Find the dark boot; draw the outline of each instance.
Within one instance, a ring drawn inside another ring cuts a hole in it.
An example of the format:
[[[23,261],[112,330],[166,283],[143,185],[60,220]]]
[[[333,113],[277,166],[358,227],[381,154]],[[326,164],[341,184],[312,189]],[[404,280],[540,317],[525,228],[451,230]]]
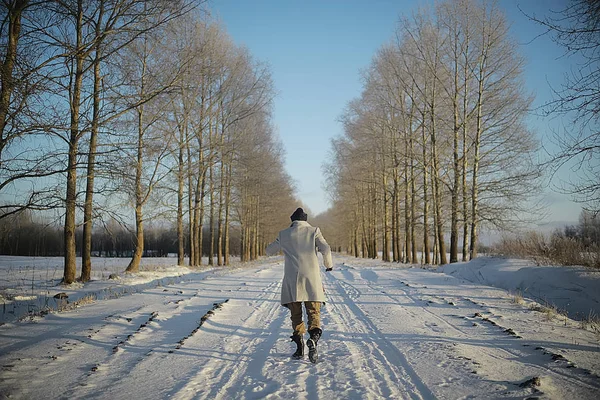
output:
[[[322,330],[318,328],[314,328],[309,331],[310,337],[307,341],[307,345],[309,349],[309,358],[312,363],[316,363],[318,359],[318,355],[317,344],[322,334]]]
[[[304,341],[303,336],[298,334],[295,334],[291,336],[291,341],[295,342],[297,346],[295,353],[291,356],[296,359],[300,359],[304,357]]]

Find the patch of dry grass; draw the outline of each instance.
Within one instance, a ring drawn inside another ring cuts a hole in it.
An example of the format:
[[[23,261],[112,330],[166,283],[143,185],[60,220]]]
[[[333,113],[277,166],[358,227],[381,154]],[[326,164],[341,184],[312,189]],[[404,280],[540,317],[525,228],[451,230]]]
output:
[[[558,231],[550,235],[546,235],[532,231],[512,237],[504,237],[495,247],[494,252],[506,256],[525,258],[532,260],[538,265],[579,265],[596,268],[600,268],[600,247],[596,245],[592,245],[586,246],[575,238],[566,237],[562,235]]]
[[[518,291],[514,293],[512,298],[512,302],[516,304],[523,305],[525,304],[525,301],[521,292],[519,291]]]
[[[600,316],[598,316],[595,312],[591,311],[590,311],[588,315],[580,321],[582,329],[589,330],[597,334],[600,334]]]
[[[566,325],[568,318],[567,312],[558,308],[556,305],[550,304],[542,305],[538,303],[532,303],[528,306],[530,310],[542,313],[547,321],[551,321],[557,318],[563,318],[565,321],[565,325]]]
[[[77,300],[73,303],[75,307],[81,306],[93,303],[94,302],[97,300],[97,296],[94,294],[89,294]]]

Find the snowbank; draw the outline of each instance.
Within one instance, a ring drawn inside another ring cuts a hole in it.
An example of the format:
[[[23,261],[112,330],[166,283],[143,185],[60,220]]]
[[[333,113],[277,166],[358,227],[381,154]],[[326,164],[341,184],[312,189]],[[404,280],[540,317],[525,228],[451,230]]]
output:
[[[446,265],[438,268],[439,271],[470,282],[501,288],[543,304],[553,305],[562,311],[566,311],[571,318],[580,319],[600,315],[600,271],[584,267],[556,266],[538,266],[527,260],[486,257],[482,257],[465,263],[458,263]]]
[[[93,258],[92,280],[84,285],[78,282],[68,285],[61,285],[64,261],[59,257],[24,257],[0,256],[0,305],[3,309],[0,313],[0,324],[26,316],[56,310],[63,310],[88,301],[117,297],[138,292],[150,287],[167,284],[184,279],[187,274],[206,272],[207,269],[191,269],[176,265],[176,258],[142,258],[140,272],[132,274],[123,274],[129,259],[123,258]],[[119,276],[115,279],[109,279],[110,274]],[[78,259],[77,274],[81,271]]]
[[[43,314],[53,311],[70,309],[94,300],[103,300],[141,292],[150,288],[169,285],[178,282],[202,279],[208,274],[223,272],[223,267],[208,266],[206,257],[202,260],[203,265],[197,268],[191,268],[176,265],[177,259],[172,257],[142,258],[139,273],[124,273],[130,258],[92,258],[92,269],[91,280],[85,284],[78,282],[68,285],[61,285],[64,261],[62,257],[34,257],[0,256],[0,325],[27,316]],[[241,263],[236,256],[225,270],[230,271],[240,268],[250,267],[258,263],[265,264],[265,260],[249,263]],[[77,277],[81,273],[80,259],[77,259]],[[114,279],[110,279],[110,275],[118,276]],[[277,262],[278,258],[274,258],[272,262]]]

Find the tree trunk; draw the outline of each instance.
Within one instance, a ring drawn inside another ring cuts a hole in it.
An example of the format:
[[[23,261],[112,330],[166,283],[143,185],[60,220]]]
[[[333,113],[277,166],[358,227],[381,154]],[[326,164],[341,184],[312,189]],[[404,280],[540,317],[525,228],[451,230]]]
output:
[[[135,211],[136,235],[135,249],[133,256],[125,272],[132,273],[138,272],[141,259],[143,254],[144,246],[143,210],[142,176],[143,168],[143,160],[144,140],[143,136],[144,130],[143,126],[144,120],[144,109],[141,105],[138,109],[138,132],[137,155],[136,165],[135,186],[135,202],[136,200]]]
[[[353,242],[354,248],[354,255],[356,258],[360,257],[360,253],[358,241],[359,230],[358,227],[358,223],[355,223],[354,233],[353,237],[354,243]]]
[[[433,256],[434,254],[433,261],[434,264],[438,265],[440,261],[439,253],[438,230],[437,214],[434,210],[433,215]],[[431,165],[431,171],[430,175],[432,188],[434,186],[434,182],[435,176],[433,169],[433,165]],[[434,205],[437,203],[436,198],[436,191],[432,189],[432,204]]]
[[[209,133],[208,137],[209,143],[209,156],[207,161],[208,183],[209,187],[208,191],[209,201],[209,214],[208,247],[208,265],[213,265],[214,245],[214,189],[213,166],[213,158],[216,152],[213,141],[213,130],[217,131],[217,125],[213,126],[212,119],[209,114],[209,127],[208,125]]]
[[[404,235],[405,239],[404,248],[404,254],[403,263],[412,263],[411,255],[410,251],[412,238],[410,234],[411,232],[410,209],[409,203],[410,195],[409,174],[409,170],[408,157],[405,157],[404,164],[404,185],[405,189],[404,198],[404,218],[405,222],[404,227]]]
[[[482,127],[482,106],[483,84],[483,66],[480,73],[477,108],[476,134],[474,146],[474,156],[472,174],[471,207],[471,227],[470,250],[470,259],[473,259],[477,257],[478,225],[478,174],[479,164],[480,142]]]
[[[143,215],[142,204],[137,204],[135,211],[136,233],[135,237],[136,241],[135,248],[133,256],[126,270],[127,273],[132,273],[139,272],[139,267],[143,253],[144,249],[144,234],[143,219]]]
[[[254,225],[254,229],[253,252],[253,260],[257,259],[259,255],[259,239],[260,217],[260,196],[257,196],[256,199]]]
[[[202,228],[204,200],[204,182],[205,176],[203,140],[203,130],[202,125],[204,122],[206,94],[205,93],[205,80],[201,78],[201,89],[199,109],[199,125],[194,133],[198,144],[197,150],[198,154],[197,176],[195,184],[194,196],[193,219],[192,215],[191,201],[190,204],[190,264],[194,266],[201,266],[202,250]],[[191,154],[188,146],[188,159],[191,160]],[[192,169],[191,161],[189,162],[190,177]]]
[[[196,249],[195,244],[196,240],[195,221],[195,215],[197,211],[194,201],[198,198],[198,194],[194,187],[193,182],[191,149],[189,139],[189,131],[186,130],[186,139],[187,163],[188,170],[187,173],[188,197],[188,227],[189,259],[189,266],[195,266],[196,256]]]
[[[184,147],[186,143],[186,136],[185,132],[187,129],[187,123],[185,123],[183,128],[180,128],[179,132],[180,136],[179,138],[178,161],[177,180],[178,184],[177,201],[177,239],[178,245],[177,252],[178,258],[177,265],[183,266],[185,261],[184,258],[185,254],[184,243],[183,208],[185,180],[184,161],[185,163],[184,156],[185,151]],[[191,215],[191,206],[189,209]]]
[[[458,262],[458,204],[460,177],[459,148],[459,134],[458,99],[458,56],[456,53],[454,63],[454,90],[452,103],[453,105],[453,185],[451,191],[451,224],[450,247],[450,263]]]
[[[389,262],[390,260],[390,240],[389,219],[388,206],[387,183],[387,177],[384,171],[382,184],[383,186],[383,214],[382,218],[383,234],[383,251],[382,260]]]
[[[398,215],[397,198],[399,194],[398,191],[398,187],[397,170],[395,167],[393,171],[394,177],[392,201],[392,244],[393,262],[399,262],[398,241],[399,241],[398,234],[399,233],[398,226]]]
[[[227,171],[226,193],[225,200],[225,216],[224,239],[224,265],[229,265],[230,241],[230,218],[231,196],[231,180],[232,170],[229,164],[226,169]]]
[[[214,193],[213,170],[212,160],[208,165],[209,181],[209,229],[208,236],[209,234],[208,255],[208,265],[213,265],[214,243]]]
[[[202,166],[202,172],[200,175],[199,180],[200,186],[199,190],[200,194],[196,224],[196,265],[202,265],[202,257],[204,252],[203,241],[203,231],[205,211],[204,207],[206,194],[206,182],[207,166]]]
[[[444,232],[443,225],[441,193],[439,170],[439,161],[437,153],[437,146],[435,126],[435,109],[433,100],[432,99],[431,108],[431,138],[433,169],[432,177],[434,185],[434,210],[436,217],[437,246],[439,254],[439,264],[447,264],[447,260],[444,239]]]
[[[428,185],[429,185],[428,178],[428,169],[429,167],[427,161],[427,139],[425,125],[425,113],[422,113],[422,133],[423,173],[423,248],[425,264],[431,264],[430,246],[429,237],[429,208]]]
[[[246,254],[247,246],[246,242],[247,238],[247,233],[248,217],[247,213],[248,205],[248,197],[246,183],[246,177],[244,177],[244,183],[242,191],[240,208],[241,210],[240,221],[241,225],[240,230],[240,258],[242,262],[248,261],[247,260]]]
[[[138,272],[140,263],[144,249],[143,205],[144,203],[144,198],[142,186],[142,181],[144,150],[145,143],[144,142],[144,105],[137,106],[137,114],[138,118],[137,123],[138,132],[137,137],[137,149],[135,175],[135,221],[136,225],[135,248],[133,256],[125,272],[132,273]],[[145,97],[145,80],[147,64],[146,65],[147,45],[145,36],[144,38],[144,51],[142,61],[141,77],[139,98],[142,99]]]
[[[401,197],[400,190],[400,181],[399,183],[400,176],[398,170],[396,170],[395,193],[396,193],[395,198],[395,206],[396,210],[395,214],[396,222],[396,239],[395,246],[397,254],[397,262],[403,262],[402,247],[401,226],[400,222],[401,218],[400,211],[401,213],[400,206]]]
[[[191,265],[196,266],[201,265],[202,247],[202,229],[200,225],[201,216],[200,215],[203,208],[203,195],[201,189],[202,171],[199,170],[196,179],[194,190],[193,220],[191,225],[192,229],[191,237],[192,237],[191,247],[193,255]]]
[[[76,227],[75,220],[77,189],[76,185],[77,177],[77,164],[78,142],[80,137],[79,126],[79,117],[81,90],[83,75],[83,69],[84,55],[81,48],[82,44],[83,6],[83,0],[77,1],[77,11],[76,34],[75,75],[72,83],[70,107],[70,133],[68,155],[65,210],[64,241],[64,270],[63,283],[68,284],[73,283],[76,278],[76,254],[75,231]]]
[[[17,54],[18,42],[20,38],[22,13],[29,2],[28,0],[18,0],[13,3],[12,7],[8,6],[7,14],[8,25],[7,30],[8,36],[6,46],[4,59],[0,67],[1,78],[0,93],[0,162],[2,153],[6,144],[5,129],[10,106],[10,101],[14,88],[13,75]]]
[[[372,251],[371,258],[376,259],[378,258],[377,222],[377,209],[378,203],[377,188],[374,182],[371,189],[373,197],[372,198],[372,216],[370,219],[370,229],[372,242],[371,243]],[[375,179],[372,180],[375,182]]]
[[[478,86],[478,94],[476,106],[477,110],[476,123],[476,136],[474,142],[474,154],[472,174],[471,207],[471,228],[470,251],[470,259],[477,258],[478,224],[478,174],[479,170],[481,137],[483,127],[482,122],[484,81],[486,76],[487,50],[484,45],[479,63]],[[485,36],[486,32],[484,30],[481,34]]]
[[[467,141],[467,125],[468,114],[467,110],[468,102],[468,84],[467,63],[465,60],[464,92],[463,99],[462,147],[462,169],[461,173],[462,179],[462,198],[463,208],[462,212],[463,216],[463,233],[462,256],[462,261],[464,262],[468,260],[468,245],[469,241],[468,234],[468,212],[467,189],[467,183],[466,179],[468,166]]]
[[[217,265],[219,266],[223,265],[223,211],[224,205],[223,205],[226,175],[225,172],[225,157],[224,150],[225,124],[221,121],[221,127],[219,148],[221,155],[219,163],[220,167],[219,168],[220,173],[219,176],[219,189],[217,215],[217,241],[216,245],[217,259]]]
[[[362,240],[362,254],[363,258],[369,258],[369,255],[367,242],[368,238],[366,228],[367,230],[365,218],[368,217],[364,214],[366,213],[364,202],[365,204],[365,200],[361,198],[360,202],[361,206],[361,218]]]
[[[246,259],[245,253],[246,247],[245,241],[246,239],[246,230],[245,226],[246,226],[245,216],[242,214],[240,217],[240,225],[241,223],[240,230],[240,261],[245,263]],[[243,205],[242,208],[243,210]]]
[[[409,141],[410,167],[410,194],[411,192],[410,201],[410,220],[411,222],[410,229],[412,256],[412,263],[418,263],[417,246],[417,242],[415,236],[415,229],[416,221],[415,217],[416,207],[416,192],[415,188],[414,165],[413,143],[412,132]],[[412,124],[412,117],[411,119],[411,126]]]
[[[220,184],[218,200],[217,219],[217,265],[219,266],[223,265],[222,255],[223,245],[223,240],[222,236],[223,232],[223,223],[222,219],[223,211],[223,204],[224,178],[224,167],[223,162],[221,159],[220,168]]]
[[[82,268],[80,280],[85,283],[91,279],[91,271],[92,267],[91,262],[92,238],[93,220],[93,198],[95,170],[95,162],[97,146],[97,140],[99,128],[100,108],[100,85],[101,81],[100,70],[101,36],[101,24],[104,12],[104,2],[100,0],[95,36],[96,40],[95,49],[95,55],[93,67],[94,78],[93,91],[93,111],[88,158],[87,172],[86,193],[84,208],[83,240],[82,251]]]

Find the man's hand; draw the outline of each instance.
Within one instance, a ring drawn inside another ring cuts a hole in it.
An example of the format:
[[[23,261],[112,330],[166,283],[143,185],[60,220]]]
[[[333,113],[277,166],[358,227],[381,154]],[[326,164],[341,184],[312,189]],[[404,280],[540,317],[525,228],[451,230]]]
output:
[[[328,272],[332,271],[333,268],[331,266],[330,268],[326,268],[327,273]]]

